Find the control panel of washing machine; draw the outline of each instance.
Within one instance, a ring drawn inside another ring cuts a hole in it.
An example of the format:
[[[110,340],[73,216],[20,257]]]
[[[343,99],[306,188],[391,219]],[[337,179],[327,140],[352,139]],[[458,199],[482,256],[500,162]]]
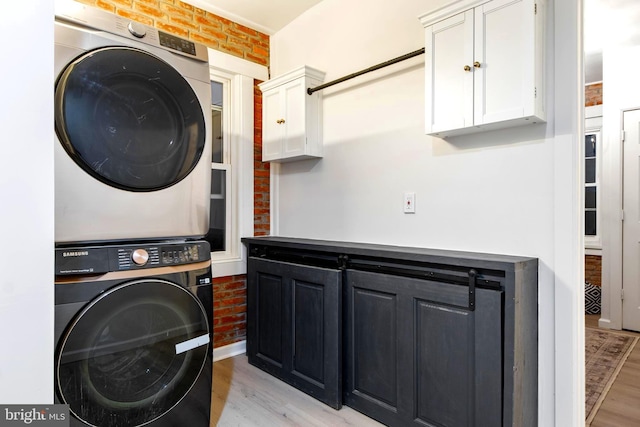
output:
[[[112,271],[123,271],[139,269],[182,265],[210,260],[210,247],[207,241],[196,241],[192,242],[149,244],[134,244],[111,246],[90,246],[60,249],[56,249],[55,267],[57,276],[64,275],[100,274]]]
[[[123,248],[118,248],[118,270],[128,270],[143,267],[151,267],[170,266],[186,264],[208,260],[210,255],[209,251],[204,248],[202,242],[185,242],[187,243],[176,244],[139,246],[134,246]]]

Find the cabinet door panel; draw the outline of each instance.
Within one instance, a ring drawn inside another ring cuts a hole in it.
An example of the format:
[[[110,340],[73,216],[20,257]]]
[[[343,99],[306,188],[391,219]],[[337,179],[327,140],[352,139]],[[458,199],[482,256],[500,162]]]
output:
[[[257,341],[256,356],[263,359],[264,363],[274,364],[277,368],[282,367],[283,358],[282,349],[283,340],[282,333],[283,320],[284,316],[283,309],[283,300],[284,296],[283,282],[281,277],[268,274],[258,273],[256,276],[257,283],[256,290],[256,299],[257,324],[256,331]]]
[[[485,426],[502,424],[502,354],[501,335],[502,292],[476,288],[476,310],[472,311],[435,303],[428,294],[414,299],[415,321],[414,325],[416,360],[416,418],[430,425],[459,426]]]
[[[502,424],[502,380],[503,376],[502,335],[503,293],[496,290],[476,289],[475,298],[476,310],[469,310],[469,287],[453,284],[363,271],[347,270],[346,291],[346,366],[345,403],[390,426],[420,425],[439,426],[490,426]]]
[[[426,301],[417,300],[414,308],[416,315],[415,325],[416,333],[416,343],[417,418],[430,424],[449,426],[468,426],[472,416],[471,409],[475,391],[473,385],[473,312],[439,305]]]
[[[294,355],[293,372],[319,385],[324,382],[324,338],[323,328],[324,316],[324,291],[322,285],[302,281],[294,280],[293,285],[294,294],[293,319]]]
[[[263,142],[263,161],[267,161],[279,157],[281,150],[281,146],[284,136],[284,128],[282,123],[278,123],[284,118],[284,112],[281,106],[281,94],[280,90],[271,90],[263,93]]]
[[[473,11],[471,10],[452,17],[427,28],[426,33],[425,47],[428,58],[425,65],[426,91],[426,132],[431,133],[462,128],[473,125],[473,73],[464,69],[465,65],[472,67],[473,57]]]
[[[355,288],[353,292],[353,347],[354,357],[353,384],[354,392],[369,399],[377,400],[380,404],[395,408],[397,404],[397,361],[396,310],[397,298],[394,294]]]
[[[248,263],[247,340],[247,353],[250,363],[276,376],[286,382],[337,409],[342,405],[342,315],[341,294],[342,272],[337,270],[250,257]]]
[[[523,0],[494,0],[475,9],[475,61],[480,62],[480,67],[474,70],[475,101],[474,118],[476,125],[509,120],[533,114],[533,97],[535,88],[534,73],[534,12],[531,2]]]
[[[306,127],[305,120],[306,116],[305,103],[306,91],[304,79],[299,79],[285,85],[282,89],[284,99],[283,106],[285,110],[286,123],[284,123],[284,127],[286,134],[283,141],[282,153],[282,157],[286,158],[297,155],[301,155],[305,153],[306,137]]]

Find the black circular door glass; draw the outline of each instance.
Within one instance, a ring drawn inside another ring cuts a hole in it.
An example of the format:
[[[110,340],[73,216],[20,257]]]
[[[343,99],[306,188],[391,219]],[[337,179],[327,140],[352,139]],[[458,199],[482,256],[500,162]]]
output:
[[[139,426],[158,418],[173,408],[189,391],[197,379],[207,358],[210,338],[206,312],[196,297],[184,288],[163,280],[146,279],[118,286],[104,293],[85,307],[76,318],[64,335],[57,353],[56,364],[57,389],[61,399],[75,416],[90,426]]]
[[[201,105],[188,82],[171,66],[159,58],[141,50],[123,47],[108,47],[86,53],[75,60],[60,75],[55,88],[55,126],[58,137],[66,151],[80,167],[97,179],[114,187],[131,191],[154,191],[171,186],[186,177],[198,163],[205,145],[205,124]]]

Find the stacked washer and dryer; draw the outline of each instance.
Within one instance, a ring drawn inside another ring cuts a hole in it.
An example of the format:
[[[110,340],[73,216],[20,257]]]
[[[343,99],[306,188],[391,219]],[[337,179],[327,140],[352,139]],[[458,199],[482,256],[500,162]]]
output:
[[[56,402],[69,404],[72,426],[179,426],[201,427],[209,426],[212,364],[212,295],[210,247],[202,238],[208,232],[211,172],[210,85],[207,48],[116,15],[69,0],[56,2],[55,35],[55,150],[55,334],[57,345],[55,355]]]

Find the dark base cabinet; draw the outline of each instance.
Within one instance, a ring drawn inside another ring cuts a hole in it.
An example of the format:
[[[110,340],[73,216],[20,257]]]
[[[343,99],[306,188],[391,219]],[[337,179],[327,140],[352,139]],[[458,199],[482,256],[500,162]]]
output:
[[[458,285],[375,273],[346,270],[346,293],[346,361],[345,404],[369,415],[388,425],[467,426],[502,426],[502,318],[503,292],[481,289],[476,292],[475,310],[470,310],[468,288]]]
[[[342,406],[341,297],[341,271],[311,266],[300,265],[251,257],[248,262],[248,296],[247,301],[248,321],[247,352],[249,363],[258,367],[322,401],[337,410]]]
[[[537,259],[532,258],[278,237],[244,238],[251,254],[248,263],[247,351],[249,362],[337,409],[343,403],[389,426],[477,427],[494,426],[537,426],[538,304]]]

